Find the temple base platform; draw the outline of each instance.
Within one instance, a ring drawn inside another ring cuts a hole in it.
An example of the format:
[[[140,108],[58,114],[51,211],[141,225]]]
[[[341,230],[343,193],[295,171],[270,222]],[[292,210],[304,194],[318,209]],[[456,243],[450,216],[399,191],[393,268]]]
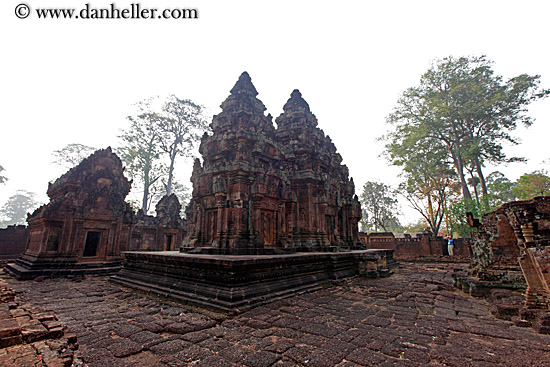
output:
[[[124,261],[122,270],[110,278],[113,282],[181,302],[228,313],[238,313],[259,305],[299,293],[319,289],[323,284],[356,276],[375,277],[389,276],[391,272],[390,268],[395,262],[393,258],[393,250],[359,250],[342,252],[324,252],[260,255],[240,255],[194,254],[173,251],[159,252],[123,252]]]
[[[108,261],[96,262],[77,262],[76,260],[64,258],[41,258],[31,257],[27,255],[22,255],[13,263],[8,263],[4,268],[5,271],[19,280],[25,280],[34,279],[39,277],[48,278],[97,276],[110,275],[116,273],[122,268],[122,259]]]

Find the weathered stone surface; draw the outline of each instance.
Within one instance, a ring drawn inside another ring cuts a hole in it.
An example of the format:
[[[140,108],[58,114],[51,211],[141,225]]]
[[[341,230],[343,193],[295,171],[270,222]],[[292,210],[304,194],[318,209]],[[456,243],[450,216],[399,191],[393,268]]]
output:
[[[26,303],[42,307],[68,325],[69,330],[76,333],[80,344],[76,357],[89,366],[122,365],[172,366],[192,365],[207,366],[264,366],[328,365],[333,366],[380,366],[384,365],[411,366],[441,365],[456,366],[550,366],[550,335],[536,334],[533,329],[513,327],[512,322],[497,319],[490,314],[488,300],[475,298],[457,291],[452,285],[452,273],[457,264],[402,264],[391,277],[375,279],[353,279],[342,284],[267,304],[232,317],[217,315],[215,319],[172,304],[166,304],[117,287],[103,278],[89,278],[80,282],[64,279],[30,283],[10,281]],[[202,324],[203,329],[174,335],[163,330],[144,333],[140,331],[153,322],[162,326],[176,322],[188,325]],[[113,345],[119,345],[126,337],[144,348],[139,353],[117,357]],[[88,325],[102,325],[106,330],[94,333]],[[151,309],[167,310],[149,315]],[[506,294],[500,293],[494,296],[503,299]],[[374,318],[380,322],[371,323]]]
[[[8,295],[0,298],[0,366],[21,366],[70,367],[73,362],[73,353],[78,347],[75,334],[64,335],[65,325],[58,321],[54,315],[45,313],[39,306],[22,303],[15,299],[13,290],[4,280],[0,278],[0,295]]]
[[[246,253],[268,248],[293,250],[322,248],[330,246],[352,248],[360,245],[357,225],[361,215],[360,206],[348,170],[330,139],[317,126],[317,120],[302,97],[299,91],[295,90],[283,109],[283,114],[276,119],[277,129],[273,126],[271,115],[264,115],[265,105],[256,97],[258,93],[252,84],[249,75],[244,72],[231,91],[230,96],[221,104],[222,112],[214,117],[211,124],[213,135],[203,135],[200,147],[203,163],[196,159],[191,179],[193,186],[192,200],[187,208],[188,232],[185,242],[186,247],[213,247],[224,253]]]
[[[47,193],[50,199],[49,203],[40,207],[28,217],[29,229],[29,238],[25,252],[15,263],[6,266],[7,270],[20,279],[29,279],[43,276],[50,277],[91,274],[103,274],[119,270],[122,260],[120,252],[129,248],[131,226],[134,220],[134,214],[129,205],[124,200],[130,189],[130,183],[123,174],[123,168],[119,158],[108,148],[97,151],[49,185]]]

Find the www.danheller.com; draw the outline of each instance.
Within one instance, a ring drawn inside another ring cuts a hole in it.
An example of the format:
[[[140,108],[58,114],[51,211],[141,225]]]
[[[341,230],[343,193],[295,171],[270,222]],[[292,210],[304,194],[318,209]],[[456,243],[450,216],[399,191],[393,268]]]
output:
[[[130,4],[126,7],[117,7],[115,3],[111,3],[108,7],[94,7],[88,2],[81,9],[69,8],[39,8],[33,9],[27,4],[21,3],[15,7],[15,14],[18,18],[23,19],[28,18],[33,12],[39,19],[199,19],[198,9],[172,8],[167,8],[163,9],[142,7],[140,3],[134,3]]]

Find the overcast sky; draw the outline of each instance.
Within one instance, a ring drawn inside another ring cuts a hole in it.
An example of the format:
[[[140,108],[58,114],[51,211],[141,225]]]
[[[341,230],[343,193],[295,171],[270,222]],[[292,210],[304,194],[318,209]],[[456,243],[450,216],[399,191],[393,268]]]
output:
[[[206,106],[215,114],[242,71],[248,71],[268,112],[277,117],[293,89],[299,89],[319,121],[319,127],[331,137],[355,181],[358,195],[365,181],[375,180],[397,185],[399,171],[379,157],[384,145],[375,139],[387,131],[385,119],[404,90],[415,85],[434,59],[486,54],[494,63],[494,70],[506,79],[524,73],[542,75],[542,85],[550,89],[549,1],[330,1],[140,1],[141,8],[196,8],[199,13],[199,19],[101,20],[72,19],[68,20],[37,19],[34,8],[73,7],[107,7],[114,1],[82,0],[3,0],[0,5],[0,90],[1,124],[0,164],[10,181],[0,187],[0,205],[18,189],[33,191],[45,203],[48,182],[64,173],[52,164],[51,152],[70,143],[79,143],[100,148],[119,145],[119,130],[129,126],[126,116],[135,112],[133,104],[147,97],[172,93]],[[523,173],[550,167],[542,161],[550,157],[547,147],[550,130],[550,98],[533,104],[529,114],[537,119],[531,128],[516,131],[522,142],[521,146],[505,148],[509,156],[520,155],[529,159],[528,164],[516,164],[498,168],[514,181]],[[190,167],[181,158],[175,174],[178,180],[189,185]],[[17,19],[14,8],[23,1],[32,8],[28,19]],[[116,1],[117,8],[131,7],[132,1]]]

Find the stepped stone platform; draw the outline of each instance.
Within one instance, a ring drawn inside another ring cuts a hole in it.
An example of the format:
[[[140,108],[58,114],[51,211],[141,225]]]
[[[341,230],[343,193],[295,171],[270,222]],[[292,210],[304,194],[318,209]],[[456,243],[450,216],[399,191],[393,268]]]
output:
[[[237,255],[189,254],[171,251],[161,252],[125,252],[123,269],[110,279],[114,282],[179,301],[217,310],[222,312],[237,313],[265,303],[292,295],[321,288],[323,283],[357,276],[380,277],[389,275],[393,260],[393,250],[358,250],[343,252],[324,252],[271,255]]]
[[[8,264],[4,268],[6,272],[12,275],[19,280],[27,280],[34,279],[38,277],[49,278],[68,277],[72,276],[76,277],[95,276],[110,275],[120,271],[122,264],[122,260],[117,260],[105,262],[101,262],[79,263],[75,261],[68,261],[65,259],[48,258],[44,259],[32,257],[24,254],[13,263]]]

